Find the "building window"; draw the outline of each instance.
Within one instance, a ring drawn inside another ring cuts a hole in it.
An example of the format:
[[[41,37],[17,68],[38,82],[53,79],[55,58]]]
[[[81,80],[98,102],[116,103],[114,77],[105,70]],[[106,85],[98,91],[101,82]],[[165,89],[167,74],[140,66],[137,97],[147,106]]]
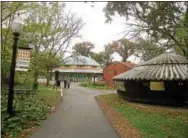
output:
[[[107,74],[111,74],[112,72],[113,71],[109,70],[108,69]]]

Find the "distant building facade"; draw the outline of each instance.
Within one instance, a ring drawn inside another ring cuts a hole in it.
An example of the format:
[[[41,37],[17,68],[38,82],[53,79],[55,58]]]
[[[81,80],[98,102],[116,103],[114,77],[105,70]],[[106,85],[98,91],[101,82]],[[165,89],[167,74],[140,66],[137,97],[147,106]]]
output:
[[[103,78],[105,82],[106,82],[108,86],[113,86],[114,84],[113,77],[115,77],[115,76],[127,71],[131,69],[136,65],[130,62],[123,62],[115,61],[105,67],[103,70]]]
[[[83,56],[79,55],[80,56],[73,56],[66,59],[64,65],[61,66],[53,70],[53,72],[60,72],[57,74],[59,75],[53,78],[55,79],[61,80],[68,79],[68,78],[75,82],[78,82],[91,81],[95,79],[96,81],[102,77],[102,69],[99,63],[98,63],[94,60],[88,57]]]

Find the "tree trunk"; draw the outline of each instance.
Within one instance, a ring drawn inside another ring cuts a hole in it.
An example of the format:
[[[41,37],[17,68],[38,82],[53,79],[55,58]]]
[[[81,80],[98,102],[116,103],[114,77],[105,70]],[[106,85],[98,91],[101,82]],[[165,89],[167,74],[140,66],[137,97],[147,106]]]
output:
[[[49,78],[47,77],[46,87],[47,86],[49,86]]]
[[[34,71],[34,76],[33,89],[36,90],[38,89],[38,82],[37,81],[39,73],[37,69],[36,70],[37,65],[38,53],[37,49],[34,56],[35,57],[33,62],[35,63],[33,63],[34,69],[33,67]]]
[[[126,62],[127,61],[127,57],[123,57],[123,62]]]
[[[94,86],[95,84],[95,73],[94,75]]]
[[[49,86],[50,76],[49,72],[50,74],[50,72],[48,68],[47,69],[47,78],[46,76],[47,79],[46,86]]]
[[[49,79],[50,78],[51,81],[52,79],[52,69],[49,70],[50,75]]]
[[[38,82],[37,81],[38,77],[38,73],[35,69],[34,74],[34,76],[33,89],[36,90],[38,89]]]
[[[127,61],[128,57],[129,56],[123,55],[122,56],[122,61],[125,62]]]

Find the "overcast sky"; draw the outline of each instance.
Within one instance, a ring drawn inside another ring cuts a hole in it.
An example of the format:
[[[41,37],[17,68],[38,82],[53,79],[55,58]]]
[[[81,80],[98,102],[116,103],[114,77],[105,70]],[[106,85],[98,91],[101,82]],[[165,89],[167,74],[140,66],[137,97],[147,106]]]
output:
[[[83,21],[84,21],[85,25],[81,31],[80,33],[82,36],[82,38],[76,39],[74,39],[71,45],[72,46],[76,43],[78,42],[89,41],[93,43],[94,43],[95,47],[94,52],[99,52],[103,50],[104,49],[104,45],[111,42],[113,40],[117,40],[123,37],[124,34],[122,32],[125,28],[125,19],[121,17],[118,16],[118,15],[113,18],[114,20],[110,23],[105,23],[106,18],[104,13],[103,10],[106,4],[106,2],[95,2],[94,5],[93,3],[94,7],[91,7],[92,3],[76,2],[66,2],[66,6],[67,10],[71,10],[72,12],[77,14],[78,16],[82,17]],[[121,60],[121,57],[117,54],[114,55],[115,60]],[[136,60],[133,58],[131,58],[131,60]]]

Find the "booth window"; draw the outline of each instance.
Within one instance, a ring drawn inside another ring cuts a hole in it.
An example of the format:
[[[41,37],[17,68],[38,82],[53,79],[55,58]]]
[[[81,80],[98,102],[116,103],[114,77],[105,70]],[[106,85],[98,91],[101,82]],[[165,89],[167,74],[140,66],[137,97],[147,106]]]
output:
[[[150,82],[150,90],[157,91],[165,91],[165,89],[164,82]]]

